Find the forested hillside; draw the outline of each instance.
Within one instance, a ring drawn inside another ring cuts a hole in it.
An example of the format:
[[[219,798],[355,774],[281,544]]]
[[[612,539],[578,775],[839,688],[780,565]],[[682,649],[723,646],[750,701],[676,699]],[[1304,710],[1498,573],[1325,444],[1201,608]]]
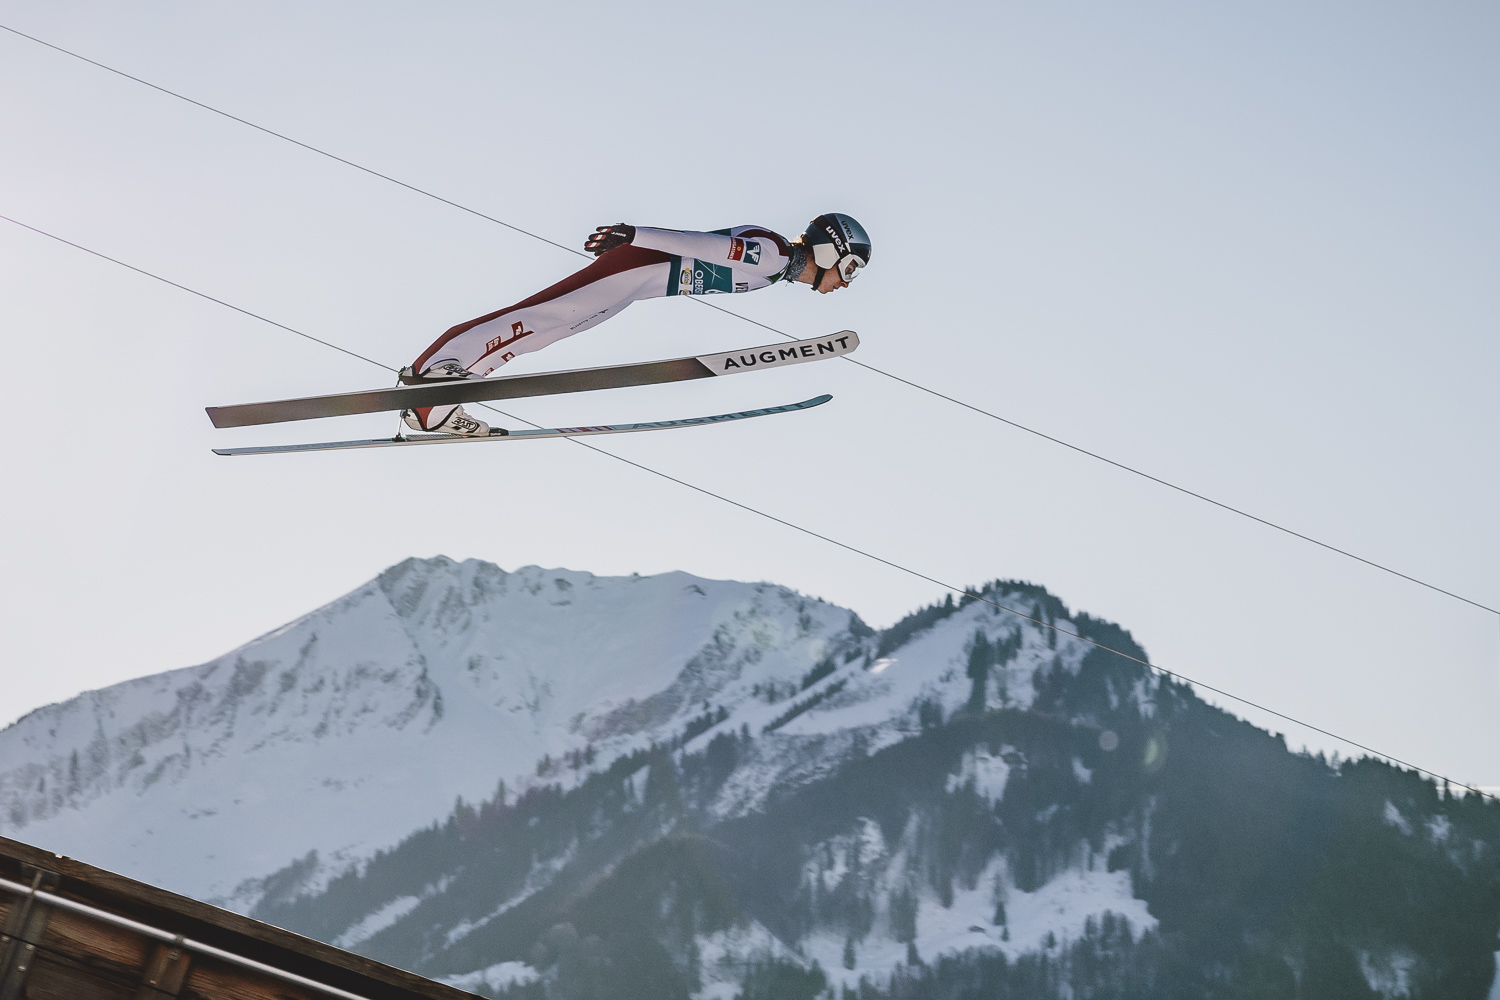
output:
[[[255,915],[488,995],[544,1000],[599,998],[970,998],[1487,998],[1500,924],[1500,808],[1379,762],[1310,758],[1128,659],[1066,637],[1069,631],[1143,660],[1146,654],[1123,629],[1069,610],[1041,588],[1003,581],[985,589],[987,598],[1042,621],[1033,625],[978,601],[925,608],[878,636],[854,627],[801,676],[754,687],[755,725],[746,704],[709,699],[671,735],[606,761],[580,753],[538,763],[538,780],[455,812],[313,894],[268,895]],[[870,711],[899,670],[923,670],[893,717]]]

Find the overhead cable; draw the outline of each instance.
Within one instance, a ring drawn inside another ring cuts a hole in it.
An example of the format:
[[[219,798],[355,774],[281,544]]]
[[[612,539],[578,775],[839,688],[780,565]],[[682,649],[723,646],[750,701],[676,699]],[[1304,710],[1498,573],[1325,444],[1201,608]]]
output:
[[[846,356],[845,361],[978,414],[1257,523],[1500,617],[1499,609],[1254,514],[1021,423],[896,374]],[[1,23],[0,29],[159,92],[433,200],[586,259],[589,254],[384,173],[223,110]],[[772,326],[699,298],[694,301],[765,329],[792,341],[798,338]]]
[[[303,332],[264,316],[177,282],[33,226],[6,215],[0,215],[0,219],[140,274],[151,278],[193,295],[276,327],[350,356],[394,372],[398,370],[359,353]]]
[[[474,209],[332,153],[255,123],[128,73],[0,23],[0,29],[134,82],[322,156],[413,192],[564,250],[582,254],[564,245]]]
[[[1142,666],[1172,680],[1206,690],[1423,774],[1483,797],[1500,801],[1500,797],[1361,743],[1269,707],[1117,649],[1046,620],[1002,604],[984,595],[863,549],[608,450],[578,438],[566,438],[572,443],[844,550],[997,609]],[[0,219],[237,312],[394,373],[395,368],[216,297],[2,214]],[[480,406],[535,427],[540,425],[484,403]]]

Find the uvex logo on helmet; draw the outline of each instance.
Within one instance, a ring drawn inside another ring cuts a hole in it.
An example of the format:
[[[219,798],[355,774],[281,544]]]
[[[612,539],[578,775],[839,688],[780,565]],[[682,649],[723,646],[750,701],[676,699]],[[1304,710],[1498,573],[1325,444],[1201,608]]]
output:
[[[840,228],[831,223],[825,223],[823,229],[839,254],[841,256],[849,252],[848,246],[850,242]]]

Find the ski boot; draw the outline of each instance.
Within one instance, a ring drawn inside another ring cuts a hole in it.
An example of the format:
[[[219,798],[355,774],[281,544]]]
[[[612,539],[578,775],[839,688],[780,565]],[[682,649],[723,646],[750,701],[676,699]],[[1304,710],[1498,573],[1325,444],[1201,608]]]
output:
[[[488,424],[469,415],[461,405],[441,405],[408,409],[402,412],[402,419],[407,426],[415,430],[476,437],[508,435],[508,431],[503,428],[493,428]],[[399,381],[405,384],[420,384],[480,377],[469,371],[454,359],[442,359],[430,365],[420,374],[414,374],[409,366],[399,373]]]

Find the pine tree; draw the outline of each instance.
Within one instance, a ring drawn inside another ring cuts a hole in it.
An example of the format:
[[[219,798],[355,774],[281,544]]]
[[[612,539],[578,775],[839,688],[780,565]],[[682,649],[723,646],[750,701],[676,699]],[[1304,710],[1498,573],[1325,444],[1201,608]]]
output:
[[[973,711],[983,711],[985,704],[986,686],[990,670],[995,661],[996,650],[982,630],[976,630],[971,645],[966,675],[971,679],[972,685],[968,705]]]
[[[892,935],[897,942],[912,942],[916,935],[916,926],[918,902],[914,893],[904,887],[891,894],[889,906],[889,917]]]

